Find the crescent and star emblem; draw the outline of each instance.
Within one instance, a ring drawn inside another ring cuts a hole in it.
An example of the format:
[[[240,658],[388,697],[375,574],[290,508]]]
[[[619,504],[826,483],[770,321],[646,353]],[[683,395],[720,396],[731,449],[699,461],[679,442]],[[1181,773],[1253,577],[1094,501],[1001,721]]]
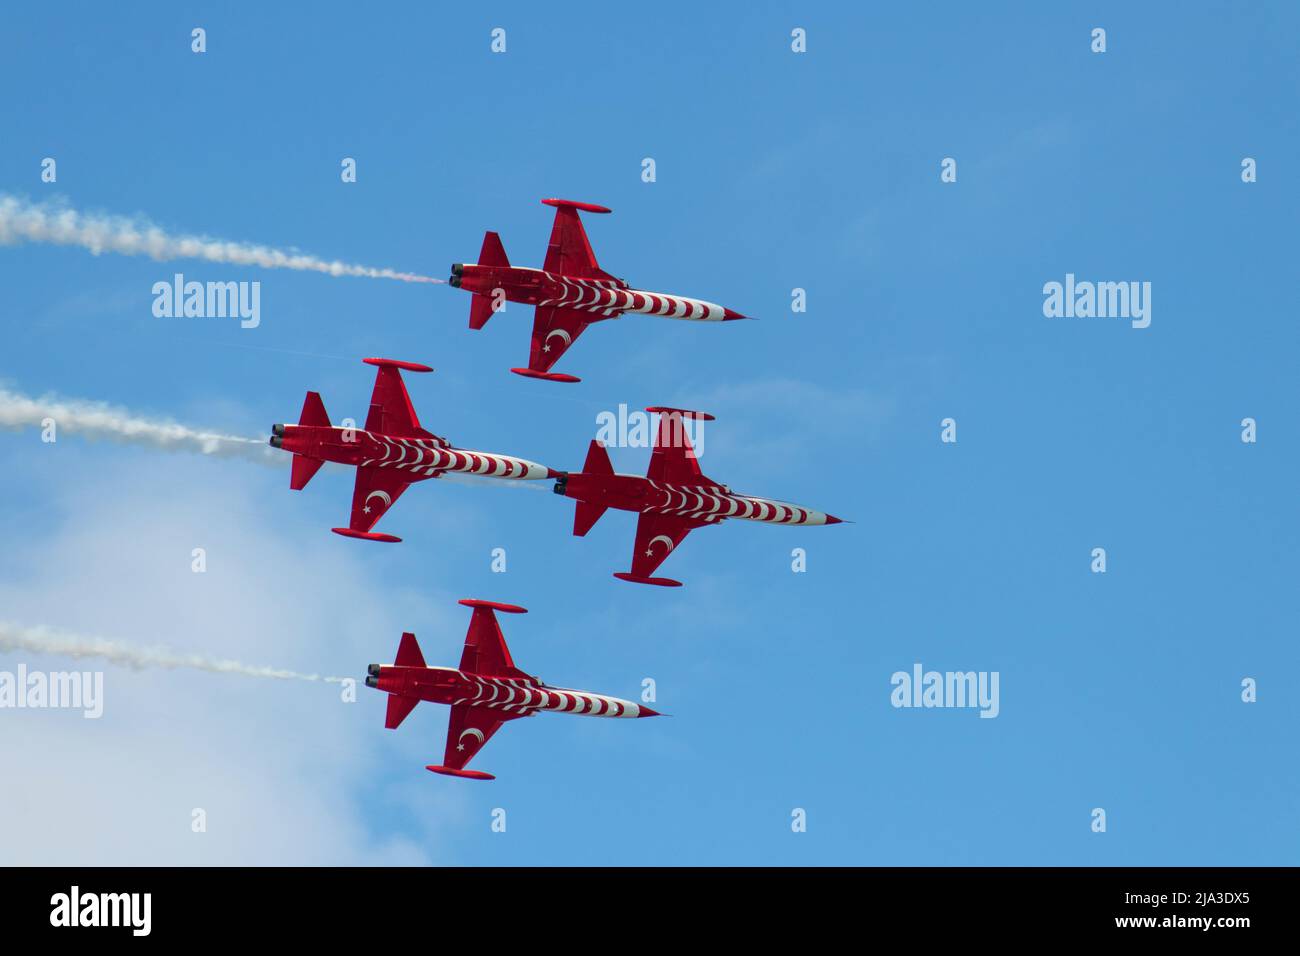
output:
[[[568,332],[562,329],[551,330],[546,337],[544,341],[543,351],[548,353],[551,349],[549,344],[552,337],[557,336],[561,337],[566,348],[572,344],[572,337]]]
[[[364,502],[363,513],[368,514],[371,512],[370,503],[371,499],[377,497],[382,501],[384,510],[391,506],[391,497],[386,491],[380,490],[376,490],[369,493],[366,497]]]
[[[666,553],[670,553],[674,547],[674,543],[670,537],[666,535],[658,535],[651,539],[647,545],[647,549],[645,553],[647,557],[653,556],[653,548],[656,543],[663,542],[666,548]]]
[[[461,733],[458,739],[458,743],[457,750],[462,752],[465,748],[463,741],[467,735],[474,736],[477,740],[475,747],[481,747],[484,742],[484,735],[482,731],[476,728],[466,728]]]

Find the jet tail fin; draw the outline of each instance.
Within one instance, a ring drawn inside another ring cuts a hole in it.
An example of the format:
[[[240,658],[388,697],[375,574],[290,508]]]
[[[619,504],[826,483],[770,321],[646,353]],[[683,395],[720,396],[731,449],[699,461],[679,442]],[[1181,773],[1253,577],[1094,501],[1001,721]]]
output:
[[[582,471],[587,474],[608,475],[614,475],[612,463],[604,444],[598,440],[592,439]]]
[[[510,264],[502,243],[498,234],[489,230],[485,235],[482,247],[479,256],[478,265],[496,267],[509,268]]]
[[[385,727],[389,729],[396,729],[411,712],[419,701],[419,698],[390,693],[387,704]],[[394,665],[398,667],[427,667],[414,633],[404,632],[401,637]]]
[[[425,659],[413,633],[406,632],[402,635],[394,665],[409,667],[426,667]]]
[[[411,712],[419,701],[417,697],[408,697],[397,694],[390,694],[388,698],[385,725],[386,729],[396,729]]]
[[[298,424],[302,426],[312,426],[329,427],[331,423],[319,393],[310,390],[306,395]],[[292,461],[290,486],[292,490],[302,490],[325,462],[320,459],[310,458],[300,454],[294,454]]]
[[[300,490],[304,488],[324,463],[323,459],[309,458],[300,454],[294,454],[291,469],[291,490]]]
[[[590,502],[578,501],[576,507],[573,532],[574,536],[584,536],[607,510],[607,506],[589,503]]]
[[[485,234],[477,265],[485,267],[510,268],[510,263],[499,236],[496,232],[489,231]],[[475,293],[472,299],[469,327],[476,330],[483,328],[494,313],[493,302],[491,297]]]
[[[303,426],[314,426],[329,427],[331,423],[329,417],[319,393],[310,390],[306,395],[298,425]]]
[[[598,440],[592,439],[583,467],[583,474],[606,476],[614,474],[612,463],[604,444]],[[576,506],[573,533],[577,536],[584,536],[595,524],[607,509],[608,506],[579,500]]]
[[[469,328],[476,330],[482,329],[494,313],[492,297],[476,293],[472,295]]]

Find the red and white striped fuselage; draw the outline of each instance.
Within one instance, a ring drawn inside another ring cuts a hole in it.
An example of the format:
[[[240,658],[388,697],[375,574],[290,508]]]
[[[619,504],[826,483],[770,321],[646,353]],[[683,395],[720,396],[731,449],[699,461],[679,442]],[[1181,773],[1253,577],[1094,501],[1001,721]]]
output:
[[[679,516],[694,521],[714,523],[730,518],[793,526],[836,524],[841,520],[825,513],[793,504],[734,493],[724,486],[715,484],[692,484],[661,482],[643,476],[619,474],[608,475],[577,473],[559,477],[556,490],[568,497],[593,504],[623,510]]]
[[[510,479],[544,479],[556,473],[545,466],[513,456],[454,448],[442,437],[401,438],[341,426],[309,426],[285,425],[280,448],[313,458],[354,466],[392,469],[402,473],[404,479],[411,482],[437,477],[445,473],[459,473]]]
[[[613,278],[577,278],[559,275],[540,269],[465,265],[459,279],[461,288],[487,296],[500,296],[509,301],[544,307],[561,308],[592,313],[592,321],[610,318],[629,313],[698,321],[724,321],[745,317],[716,303],[687,297],[634,289],[624,280]]]
[[[653,710],[637,703],[605,695],[549,686],[532,677],[489,677],[444,667],[416,667],[391,665],[379,668],[376,686],[379,690],[427,701],[451,705],[464,705],[501,711],[512,716],[529,716],[543,712],[562,713],[587,716],[633,718],[658,715]]]

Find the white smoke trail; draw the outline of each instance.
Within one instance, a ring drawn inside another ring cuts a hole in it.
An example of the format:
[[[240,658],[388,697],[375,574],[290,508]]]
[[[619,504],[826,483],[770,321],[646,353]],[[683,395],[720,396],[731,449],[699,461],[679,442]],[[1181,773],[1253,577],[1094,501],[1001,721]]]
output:
[[[291,459],[285,453],[274,448],[265,440],[200,430],[169,421],[140,418],[121,408],[103,403],[46,396],[34,398],[0,387],[0,428],[44,427],[46,419],[53,420],[58,434],[64,432],[172,452],[188,452],[222,458],[238,459],[283,469]],[[540,481],[519,481],[457,473],[447,473],[440,478],[454,483],[498,487],[522,487],[537,491],[544,490]]]
[[[162,647],[138,647],[97,637],[73,634],[44,627],[25,627],[0,620],[0,651],[19,651],[73,658],[97,658],[136,669],[188,669],[266,679],[340,683],[348,679],[245,664],[232,660],[208,658],[200,655],[180,654]]]
[[[164,260],[186,258],[238,265],[309,271],[338,276],[381,278],[416,283],[443,283],[443,280],[417,274],[328,260],[291,250],[286,251],[248,243],[227,241],[192,235],[174,235],[143,219],[96,213],[82,213],[62,205],[32,203],[12,196],[0,195],[0,245],[29,242],[81,247],[97,255],[106,252]]]
[[[79,400],[62,400],[48,396],[35,399],[0,387],[0,428],[42,427],[45,419],[52,419],[58,431],[84,435],[89,438],[105,438],[122,443],[147,446],[162,450],[191,452],[218,457],[243,459],[263,464],[283,467],[286,458],[263,440],[197,430],[180,424],[136,417],[122,409],[102,403]]]

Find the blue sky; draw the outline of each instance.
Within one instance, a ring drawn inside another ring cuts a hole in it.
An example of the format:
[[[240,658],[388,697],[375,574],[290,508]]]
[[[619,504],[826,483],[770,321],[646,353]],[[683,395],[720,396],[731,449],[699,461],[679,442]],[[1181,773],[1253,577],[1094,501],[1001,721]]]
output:
[[[664,4],[380,9],[324,4],[283,9],[175,4],[9,8],[0,23],[0,75],[6,96],[0,193],[149,219],[164,227],[442,277],[496,229],[514,264],[541,266],[555,195],[613,207],[586,225],[601,265],[640,287],[716,300],[762,320],[707,327],[638,317],[591,329],[557,367],[584,380],[566,387],[521,379],[531,311],[513,305],[480,333],[467,330],[468,296],[444,287],[107,255],[36,244],[0,248],[1,380],[13,391],[112,402],[137,414],[258,437],[319,389],[332,416],[362,419],[374,376],[358,359],[378,354],[437,367],[407,381],[424,425],[454,442],[577,469],[601,411],[663,403],[712,412],[703,470],[739,490],[803,503],[857,522],[801,531],[736,522],[698,532],[663,567],[683,589],[636,588],[609,576],[629,563],[635,519],[610,512],[585,540],[571,537],[572,503],[537,491],[431,483],[412,489],[379,526],[406,539],[390,548],[329,535],[348,516],[351,476],[327,471],[294,494],[283,470],[69,438],[45,446],[34,431],[0,433],[0,617],[301,670],[353,675],[393,657],[401,630],[415,630],[431,663],[456,664],[472,596],[524,604],[532,613],[503,622],[518,664],[552,682],[631,698],[651,676],[668,719],[624,723],[545,716],[506,725],[473,764],[500,777],[483,785],[425,773],[442,756],[446,709],[422,704],[398,732],[384,731],[381,694],[343,705],[331,687],[107,667],[105,717],[0,711],[8,766],[23,782],[0,797],[7,819],[29,822],[0,855],[16,862],[259,862],[535,864],[1295,864],[1296,592],[1295,290],[1297,14],[1288,4],[1013,5],[939,10]],[[262,323],[153,317],[151,286],[179,271],[194,280],[260,280]],[[891,707],[891,674],[925,668],[1000,673],[1000,715]],[[1044,317],[1042,286],[1065,278],[1152,283],[1152,323]],[[614,449],[618,470],[644,471],[645,449]],[[4,654],[0,669],[63,664]],[[209,572],[190,573],[190,549],[208,548]],[[190,833],[191,808],[208,809],[209,833]],[[45,156],[58,159],[58,183],[39,181]],[[357,159],[358,182],[340,182],[341,158]],[[1241,182],[1242,157],[1258,160],[1258,183]],[[192,27],[207,29],[207,53],[190,52]],[[792,28],[807,29],[808,52],[790,52]],[[1244,677],[1258,680],[1258,703],[1239,700]],[[506,29],[507,53],[489,52],[492,28]],[[791,573],[791,549],[806,548],[808,572]],[[943,158],[957,159],[957,183],[939,181]],[[1092,28],[1107,29],[1107,52],[1090,52]],[[790,312],[794,287],[807,289],[807,313]],[[1094,547],[1108,553],[1107,573],[1089,572]],[[1246,416],[1258,420],[1258,442],[1239,440]],[[807,811],[807,833],[791,832],[791,809]],[[495,547],[507,549],[508,572],[490,571]],[[641,182],[642,158],[656,159],[657,182]],[[957,420],[957,443],[939,441],[946,417]],[[506,833],[490,831],[493,808],[507,811]]]

